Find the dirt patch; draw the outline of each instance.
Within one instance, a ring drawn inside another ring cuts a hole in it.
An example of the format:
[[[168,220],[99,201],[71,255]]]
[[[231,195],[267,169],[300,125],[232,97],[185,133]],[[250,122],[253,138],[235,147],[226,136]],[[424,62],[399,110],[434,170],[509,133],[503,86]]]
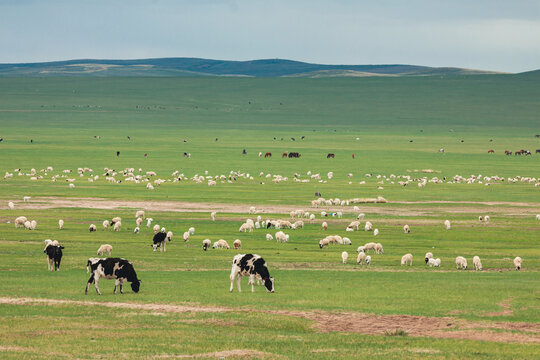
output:
[[[170,355],[166,354],[153,356],[153,358],[226,358],[230,357],[235,359],[242,358],[280,358],[282,357],[276,354],[249,349],[238,349],[236,350],[228,350],[208,353],[204,353],[187,355]]]
[[[194,305],[145,304],[81,301],[32,298],[18,298],[0,297],[0,304],[29,305],[41,304],[58,305],[101,306],[115,308],[144,310],[153,313],[217,312],[257,312],[277,315],[298,317],[313,321],[313,327],[320,332],[350,332],[371,335],[384,335],[391,333],[404,331],[408,336],[421,337],[447,338],[516,343],[540,343],[540,323],[472,321],[450,317],[431,317],[407,315],[378,315],[359,313],[346,313],[315,311],[261,310],[245,309],[239,309]],[[163,357],[213,357],[212,353],[193,355],[159,355]],[[220,320],[212,323],[217,325],[234,326],[235,324]],[[266,353],[265,356],[275,356]]]
[[[497,304],[498,306],[502,307],[502,311],[496,312],[489,312],[485,314],[481,315],[482,316],[492,317],[497,316],[509,316],[513,315],[513,311],[511,309],[511,305],[513,298],[509,298],[504,300]]]

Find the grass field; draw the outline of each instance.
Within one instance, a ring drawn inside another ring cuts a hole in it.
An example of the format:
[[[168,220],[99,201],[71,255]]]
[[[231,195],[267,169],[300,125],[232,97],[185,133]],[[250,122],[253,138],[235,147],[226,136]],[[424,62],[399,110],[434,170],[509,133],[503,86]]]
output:
[[[147,358],[151,357],[328,359],[341,358],[538,358],[540,343],[540,222],[534,218],[540,211],[539,163],[540,135],[540,87],[533,76],[486,75],[434,78],[287,79],[217,78],[0,78],[1,172],[14,175],[0,180],[0,317],[0,358]],[[242,239],[242,253],[257,253],[265,259],[276,282],[276,293],[269,294],[258,286],[252,294],[244,278],[242,293],[228,293],[230,264],[236,250],[201,250],[204,239]],[[142,281],[140,293],[112,294],[113,281],[100,281],[101,298],[93,290],[85,297],[86,262],[104,242],[113,245],[113,255],[130,259]],[[289,211],[303,208],[317,215],[304,229],[284,231],[291,236],[288,244],[265,241],[265,234],[278,231],[257,229],[252,233],[237,232],[253,205],[264,219],[289,219]],[[165,253],[151,251],[152,230],[143,225],[139,234],[133,234],[135,210],[140,209],[176,235]],[[316,190],[324,197],[342,199],[384,197],[388,203],[341,206],[310,207]],[[47,272],[43,247],[46,238],[58,239],[65,247],[60,273]],[[371,267],[356,265],[356,247],[371,241],[383,243],[384,255],[373,254]],[[135,175],[153,171],[165,182],[149,191],[145,182],[128,182],[119,171],[132,166]],[[381,231],[377,238],[370,232],[344,232],[359,211]],[[330,233],[350,237],[353,246],[334,245],[321,250],[317,242]],[[413,180],[405,187],[390,175],[447,179],[421,188]],[[196,174],[206,176],[215,176],[244,173],[211,186],[189,180]],[[116,215],[124,218],[121,232],[102,231],[101,222]],[[14,229],[13,220],[22,215],[38,221],[37,230]],[[427,268],[422,258],[428,250],[443,261],[440,269]],[[459,255],[468,258],[469,270],[456,271],[454,260]],[[472,184],[450,182],[455,175],[480,177]],[[103,168],[115,169],[119,183],[106,182]],[[504,156],[505,150],[532,150],[533,156]],[[413,267],[399,266],[402,254],[413,253]],[[320,211],[343,211],[343,218],[321,218]],[[484,271],[472,271],[472,256],[481,256]],[[188,243],[182,240],[182,233],[192,226],[197,230]],[[281,152],[300,151],[301,159],[281,158]],[[514,272],[512,258],[523,257],[523,270]],[[289,180],[275,183],[266,174],[285,176]],[[349,251],[349,263],[341,264],[341,251]],[[307,176],[308,171],[321,174],[321,182]],[[175,170],[187,178],[173,183]],[[93,169],[93,173],[77,174],[78,167]],[[258,153],[273,152],[272,159],[259,158]],[[445,219],[453,221],[451,231],[442,226]],[[87,232],[91,222],[99,226],[96,233]],[[218,210],[217,221],[210,221],[210,211]],[[65,230],[58,230],[58,219],[65,219]],[[403,224],[411,225],[411,234],[403,234]],[[75,178],[75,188],[69,188],[66,178]],[[488,223],[478,221],[479,215],[492,217]],[[294,174],[310,182],[293,182]],[[35,167],[37,180],[31,180],[30,169]],[[15,210],[8,210],[7,201],[15,202]],[[323,220],[330,225],[326,232],[320,227]],[[502,176],[505,181],[484,178]]]

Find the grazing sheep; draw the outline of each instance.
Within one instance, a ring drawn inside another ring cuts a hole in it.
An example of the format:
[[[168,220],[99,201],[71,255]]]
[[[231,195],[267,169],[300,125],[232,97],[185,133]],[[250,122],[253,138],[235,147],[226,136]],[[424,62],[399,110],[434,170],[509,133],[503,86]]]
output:
[[[266,240],[269,241],[273,241],[273,236],[270,234],[266,234]]]
[[[483,217],[481,216],[479,216],[478,219],[481,223],[483,221]]]
[[[429,260],[433,258],[433,254],[431,252],[427,252],[425,255],[425,263],[428,264]]]
[[[320,213],[321,217],[327,217],[327,213],[324,211],[323,211]]]
[[[379,230],[378,229],[374,229],[373,235],[376,236],[379,234]]]
[[[189,230],[188,232],[184,232],[183,234],[183,238],[185,242],[189,241],[190,235]]]
[[[338,218],[342,218],[343,214],[343,213],[338,211],[336,214]]]
[[[359,215],[358,213],[357,219],[360,220],[364,219],[365,215],[364,213],[360,213]]]
[[[96,232],[97,230],[96,226],[94,224],[90,224],[89,228],[89,232]]]
[[[520,257],[516,257],[513,261],[513,263],[515,267],[516,270],[521,270],[522,266],[522,259]]]
[[[384,253],[382,244],[380,243],[376,243],[375,246],[375,250],[376,254],[382,254]]]
[[[430,258],[428,262],[429,267],[440,267],[440,260],[439,258],[435,259],[434,258]]]
[[[482,270],[482,266],[480,258],[478,256],[474,256],[473,259],[473,264],[474,268],[476,271],[480,271]]]
[[[216,216],[217,212],[215,211],[214,210],[211,214],[211,217],[212,221],[215,221]]]
[[[119,222],[121,222],[122,218],[121,220],[121,217],[114,217],[113,219],[112,217],[111,224],[112,225],[114,225],[114,223]]]
[[[9,203],[8,201],[8,205],[9,209],[13,210],[14,208],[14,203],[10,201]]]
[[[103,221],[102,225],[104,229],[104,230],[108,228],[110,225],[109,221],[108,220],[104,220],[106,221]]]
[[[120,231],[121,229],[122,224],[121,221],[117,221],[119,222],[115,222],[114,225],[113,230],[116,231]]]
[[[287,242],[288,239],[285,233],[281,231],[277,231],[275,235],[275,238],[277,242]]]
[[[536,220],[540,220],[540,214],[537,214],[536,216]]]
[[[134,234],[138,234],[140,232],[140,228],[139,227],[135,227],[133,232]]]
[[[408,265],[412,266],[413,255],[409,253],[407,254],[405,254],[401,259],[401,265]]]
[[[319,241],[319,246],[321,250],[324,246],[328,247],[330,243],[330,240],[327,238],[325,238]]]
[[[173,236],[173,232],[172,231],[168,231],[166,235],[166,239],[169,241],[172,241]]]
[[[343,240],[343,245],[352,245],[352,243],[350,239],[346,237],[344,237]]]
[[[37,222],[36,220],[32,220],[30,223],[30,230],[35,230],[37,227]]]
[[[467,261],[464,257],[460,256],[459,256],[457,257],[456,258],[456,267],[458,270],[461,269],[467,269]]]
[[[370,250],[376,251],[376,246],[377,244],[373,242],[369,242],[364,245],[364,252],[366,252],[366,253]]]
[[[24,222],[24,228],[28,230],[31,230],[31,222],[27,220],[27,221]]]
[[[24,224],[28,221],[26,217],[24,216],[20,216],[16,218],[14,222],[15,223],[15,227],[18,228],[20,226],[24,227]]]
[[[252,214],[256,214],[257,211],[255,207],[253,206],[252,205],[249,209],[249,213]]]
[[[31,198],[30,196],[24,196],[23,199],[24,202],[29,202]]]
[[[188,230],[188,232],[192,235],[194,235],[195,232],[195,228],[194,227],[190,227]]]
[[[241,241],[240,239],[236,239],[233,243],[234,249],[240,249],[242,244],[241,245]]]
[[[62,230],[64,225],[64,222],[61,218],[58,223],[59,223],[59,229]]]
[[[254,226],[250,223],[246,222],[241,225],[239,229],[239,232],[253,232]]]
[[[487,214],[484,218],[484,222],[489,222],[490,220],[490,216],[488,215]]]
[[[75,189],[75,184],[71,183],[69,184],[69,188],[73,189],[74,187]]]
[[[373,230],[373,226],[371,222],[367,221],[365,225],[365,226],[364,230],[367,231],[371,231]]]
[[[143,219],[144,218],[138,217],[136,219],[136,223],[137,227],[140,227],[142,225]]]
[[[220,239],[214,243],[212,247],[215,249],[221,249],[225,248],[226,249],[231,249],[226,240]]]
[[[161,226],[160,228],[159,224],[155,224],[153,227],[153,231],[155,235],[156,234],[160,231]]]
[[[105,244],[100,246],[97,252],[97,255],[100,256],[106,253],[110,256],[112,251],[112,246],[108,244]]]
[[[348,257],[348,253],[345,251],[343,251],[341,255],[342,256],[342,260],[343,264],[346,264],[347,262]]]
[[[328,226],[327,222],[323,222],[322,225],[323,230],[327,230]]]
[[[206,251],[207,251],[207,250],[211,245],[211,240],[209,239],[204,239],[202,243],[203,245],[203,250]]]
[[[144,210],[140,210],[136,212],[135,217],[138,218],[144,218],[145,216],[145,212]]]
[[[365,259],[365,262],[367,266],[368,264],[368,267],[371,263],[371,256],[367,255]]]
[[[312,221],[315,219],[315,216],[316,215],[312,214],[309,216],[309,220]]]
[[[146,226],[149,227],[150,227],[152,222],[153,222],[153,218],[147,218],[147,220],[146,218],[147,222]]]
[[[363,265],[362,264],[366,258],[366,254],[363,252],[359,252],[357,258],[357,264]]]
[[[410,229],[409,225],[405,224],[403,228],[405,234],[406,232],[406,234],[410,233]]]
[[[451,225],[449,220],[445,220],[444,223],[444,225],[448,231],[449,229],[450,231]]]
[[[357,248],[357,252],[365,252],[365,248],[364,246],[360,246]]]

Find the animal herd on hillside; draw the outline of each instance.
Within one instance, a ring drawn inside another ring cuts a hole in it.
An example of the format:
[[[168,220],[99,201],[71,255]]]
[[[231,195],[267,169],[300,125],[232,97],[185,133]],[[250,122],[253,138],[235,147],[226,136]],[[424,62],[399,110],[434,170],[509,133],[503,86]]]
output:
[[[121,258],[102,258],[90,257],[87,263],[87,271],[91,273],[85,292],[86,293],[93,282],[97,293],[101,294],[98,284],[100,278],[115,279],[114,294],[119,287],[121,294],[123,282],[129,282],[134,292],[139,292],[141,282],[130,262]],[[289,212],[292,221],[264,219],[258,214],[255,220],[249,218],[239,226],[239,232],[254,232],[254,229],[272,229],[279,230],[273,235],[268,232],[265,236],[267,241],[290,242],[290,234],[286,234],[283,230],[297,231],[304,228],[304,220],[312,222],[316,215],[302,209]],[[231,284],[230,291],[233,291],[233,281],[237,280],[238,291],[240,291],[240,281],[243,276],[249,277],[249,283],[254,291],[255,282],[263,284],[268,292],[274,292],[274,279],[270,277],[266,262],[257,254],[237,254],[233,259],[230,280]],[[153,218],[145,218],[145,210],[140,210],[135,213],[135,234],[139,234],[141,226],[146,219],[146,226],[152,229],[154,233],[151,246],[154,252],[159,248],[161,252],[166,252],[166,243],[172,241],[174,233],[157,224],[152,225]],[[49,271],[59,271],[64,247],[56,240],[46,239],[44,251]],[[374,262],[370,252],[374,255],[384,255],[382,243],[369,242],[357,248],[357,264],[369,266]],[[373,233],[374,238],[379,235],[379,230],[369,221],[361,222],[366,214],[358,213],[353,221],[345,228],[345,232],[359,231],[362,226],[364,231]],[[336,235],[328,235],[313,245],[322,249],[335,245],[352,245],[352,241],[347,237]],[[222,238],[214,242],[205,238],[202,242],[203,252],[212,249],[231,249],[228,242]],[[24,216],[18,216],[14,222],[15,227],[34,231],[37,227],[37,220],[29,220]],[[102,221],[102,230],[121,231],[122,218],[116,216],[110,220]],[[423,257],[425,264],[431,267],[441,267],[441,260],[428,251]],[[109,244],[102,244],[97,251],[97,256],[112,255],[113,247]],[[457,269],[465,270],[468,266],[467,259],[457,255],[455,263]],[[403,255],[400,262],[401,266],[412,266],[413,255],[408,253]],[[483,267],[479,256],[474,256],[472,260],[474,270],[481,271]],[[322,219],[331,216],[341,218],[343,213],[321,211],[320,215]],[[191,226],[183,235],[184,242],[188,242],[196,229]],[[523,260],[519,256],[514,258],[513,265],[516,270],[521,270]],[[490,215],[478,216],[478,221],[486,223],[490,222]],[[241,249],[242,243],[239,238],[232,242],[235,250]],[[347,263],[349,255],[347,251],[342,251],[341,260],[343,264]],[[411,234],[411,227],[406,224],[402,227],[404,234]],[[58,230],[65,229],[65,221],[61,218],[58,222]],[[445,220],[443,224],[446,230],[451,230],[451,221]],[[248,212],[252,215],[259,213],[258,209],[252,206]],[[321,225],[323,233],[329,229],[325,220]],[[96,224],[90,224],[89,232],[97,232]],[[212,221],[216,221],[217,211],[210,214]],[[320,198],[317,203],[327,204],[326,199]],[[23,201],[30,201],[31,197],[25,197]],[[342,203],[334,199],[331,203]],[[535,218],[540,221],[540,213]]]

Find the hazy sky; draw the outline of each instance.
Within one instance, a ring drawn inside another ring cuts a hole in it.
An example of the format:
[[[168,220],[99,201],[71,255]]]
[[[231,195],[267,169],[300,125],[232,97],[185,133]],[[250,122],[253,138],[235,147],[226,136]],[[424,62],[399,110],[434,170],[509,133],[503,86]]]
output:
[[[512,72],[540,69],[540,0],[393,0],[334,0],[111,0],[0,0],[0,63],[15,62],[33,62],[84,58],[123,59],[158,57],[196,57],[235,60],[246,60],[266,58],[282,58],[326,64],[410,64],[434,66],[451,66]]]

